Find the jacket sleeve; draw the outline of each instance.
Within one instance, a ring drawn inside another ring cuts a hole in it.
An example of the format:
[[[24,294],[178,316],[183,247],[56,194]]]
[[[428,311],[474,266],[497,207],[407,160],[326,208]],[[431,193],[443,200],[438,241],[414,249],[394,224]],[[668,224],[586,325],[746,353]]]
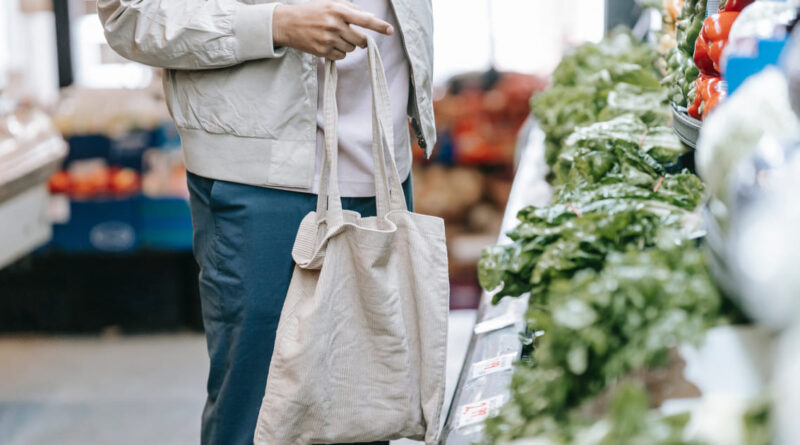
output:
[[[131,60],[152,66],[173,69],[210,69],[231,66],[250,60],[279,57],[285,53],[285,48],[274,49],[272,29],[272,20],[274,9],[280,3],[252,4],[240,3],[236,0],[98,0],[97,9],[109,45],[122,56]]]

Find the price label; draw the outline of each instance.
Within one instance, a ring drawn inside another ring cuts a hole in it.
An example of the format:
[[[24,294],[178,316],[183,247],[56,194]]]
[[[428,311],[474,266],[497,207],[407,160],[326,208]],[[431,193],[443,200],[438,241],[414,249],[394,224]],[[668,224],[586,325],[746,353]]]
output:
[[[513,362],[518,355],[514,353],[510,353],[474,363],[471,368],[471,377],[475,378],[511,369]]]
[[[503,394],[470,404],[459,406],[459,415],[458,428],[482,422],[496,411],[501,406],[505,403],[505,395],[501,395]]]

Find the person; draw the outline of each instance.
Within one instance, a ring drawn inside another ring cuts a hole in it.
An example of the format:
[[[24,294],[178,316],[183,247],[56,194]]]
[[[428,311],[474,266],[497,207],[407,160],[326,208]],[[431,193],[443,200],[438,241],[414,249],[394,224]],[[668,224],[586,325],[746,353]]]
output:
[[[168,106],[181,136],[187,170],[194,232],[194,253],[200,267],[199,279],[203,319],[210,360],[206,404],[202,415],[201,442],[205,444],[243,445],[251,443],[264,390],[280,314],[293,269],[291,250],[300,220],[315,208],[321,163],[322,139],[321,93],[324,58],[338,61],[339,173],[343,205],[366,216],[375,214],[373,170],[371,151],[371,108],[365,34],[372,33],[384,62],[394,119],[394,154],[404,185],[407,202],[412,205],[410,167],[411,159],[409,119],[419,145],[429,155],[435,141],[432,101],[432,0],[324,0],[272,2],[261,0],[98,0],[97,7],[109,45],[124,58],[165,69],[164,86]]]

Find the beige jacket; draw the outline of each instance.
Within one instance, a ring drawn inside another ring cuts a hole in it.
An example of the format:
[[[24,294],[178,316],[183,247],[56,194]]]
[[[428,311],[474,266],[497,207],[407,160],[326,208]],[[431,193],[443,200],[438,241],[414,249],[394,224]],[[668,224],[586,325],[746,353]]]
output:
[[[317,96],[316,56],[289,48],[274,48],[272,37],[272,16],[277,2],[266,0],[98,0],[97,7],[109,45],[123,57],[148,65],[166,68],[164,84],[168,107],[180,132],[188,170],[201,176],[252,185],[307,188],[312,186],[315,171]],[[436,139],[432,102],[432,0],[390,0],[395,12],[410,65],[410,96],[408,113],[419,143],[429,156]],[[283,0],[282,3],[300,3],[306,0]],[[366,84],[364,94],[370,94]]]

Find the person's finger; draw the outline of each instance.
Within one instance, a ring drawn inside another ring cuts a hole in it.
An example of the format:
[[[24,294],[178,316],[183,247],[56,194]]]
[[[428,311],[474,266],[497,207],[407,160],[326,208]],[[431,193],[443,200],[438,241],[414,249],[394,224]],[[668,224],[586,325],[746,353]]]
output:
[[[334,42],[334,48],[345,53],[350,52],[351,52],[355,49],[355,45],[342,38],[338,38],[336,42]]]
[[[336,48],[334,48],[325,56],[329,59],[334,60],[341,60],[345,58],[346,53]]]
[[[368,29],[387,35],[391,35],[394,31],[392,26],[388,23],[379,19],[373,15],[365,12],[353,11],[343,13],[343,18],[347,23]]]
[[[341,31],[341,37],[348,42],[356,46],[363,48],[365,48],[367,44],[367,40],[366,35],[348,25]]]

